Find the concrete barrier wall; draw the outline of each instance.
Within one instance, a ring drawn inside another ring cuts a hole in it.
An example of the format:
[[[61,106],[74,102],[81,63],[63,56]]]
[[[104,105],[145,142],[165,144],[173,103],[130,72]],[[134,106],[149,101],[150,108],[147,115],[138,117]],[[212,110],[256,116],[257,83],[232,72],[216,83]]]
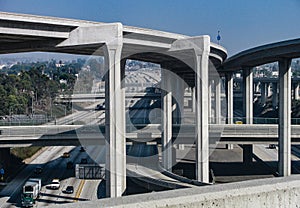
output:
[[[240,207],[245,208],[258,208],[263,207],[274,208],[280,207],[285,208],[296,207],[300,207],[300,176],[289,176],[291,177],[279,178],[263,179],[240,182],[236,183],[208,186],[196,188],[190,188],[168,191],[145,194],[129,196],[112,199],[104,199],[95,201],[63,205],[59,205],[59,207],[107,207],[118,208],[122,207],[127,208],[139,208],[144,207],[151,208],[166,207],[170,208],[174,207],[221,208],[236,208]]]

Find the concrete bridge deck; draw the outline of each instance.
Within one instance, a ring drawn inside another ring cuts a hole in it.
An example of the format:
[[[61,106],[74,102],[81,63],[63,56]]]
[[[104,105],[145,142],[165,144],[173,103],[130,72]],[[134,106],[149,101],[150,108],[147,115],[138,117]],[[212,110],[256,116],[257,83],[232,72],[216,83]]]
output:
[[[47,125],[43,126],[5,126],[0,127],[1,134],[0,139],[0,147],[31,146],[63,146],[89,144],[92,145],[104,145],[105,141],[104,137],[105,133],[105,126],[90,125],[86,126],[78,125]],[[244,124],[243,125],[233,124],[229,125],[225,124],[212,124],[209,125],[210,137],[210,143],[254,144],[265,143],[278,143],[278,125]],[[161,135],[160,125],[154,125],[152,124],[139,130],[132,126],[128,126],[126,136],[128,142],[136,141],[141,142],[156,142],[160,143]],[[174,144],[194,144],[195,133],[194,135],[195,128],[194,125],[173,125],[173,140]],[[300,144],[300,126],[293,124],[291,133],[292,143],[295,144]]]

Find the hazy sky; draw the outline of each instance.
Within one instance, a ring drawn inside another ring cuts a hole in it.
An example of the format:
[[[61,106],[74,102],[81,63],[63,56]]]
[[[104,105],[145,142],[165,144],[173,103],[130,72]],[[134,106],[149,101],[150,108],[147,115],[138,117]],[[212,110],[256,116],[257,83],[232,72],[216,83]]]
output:
[[[300,37],[300,0],[147,0],[56,0],[0,0],[0,11],[23,13],[80,19],[104,22],[121,22],[126,25],[136,26],[161,30],[189,35],[193,36],[206,34],[210,35],[213,42],[217,42],[216,37],[219,29],[222,38],[220,43],[228,50],[229,56],[241,51],[256,46],[267,43]]]

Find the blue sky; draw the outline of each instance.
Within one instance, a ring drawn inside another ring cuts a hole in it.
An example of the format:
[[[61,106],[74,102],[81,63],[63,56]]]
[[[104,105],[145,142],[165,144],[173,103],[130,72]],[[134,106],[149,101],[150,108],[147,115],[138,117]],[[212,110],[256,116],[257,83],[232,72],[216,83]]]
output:
[[[22,13],[80,19],[104,22],[121,22],[126,25],[143,27],[184,34],[193,36],[207,34],[211,36],[211,40],[216,42],[217,31],[220,30],[222,39],[220,43],[228,50],[229,56],[243,50],[263,44],[277,41],[296,38],[300,37],[300,30],[299,25],[300,15],[300,0],[152,0],[150,1],[142,0],[38,0],[0,0],[0,11]]]

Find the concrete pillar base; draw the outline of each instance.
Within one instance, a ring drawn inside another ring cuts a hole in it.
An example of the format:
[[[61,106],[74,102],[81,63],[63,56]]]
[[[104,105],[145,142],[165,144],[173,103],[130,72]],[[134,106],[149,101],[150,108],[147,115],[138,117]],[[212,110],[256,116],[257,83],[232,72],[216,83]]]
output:
[[[226,144],[225,148],[229,150],[232,150],[234,148],[233,145],[234,144]]]
[[[10,149],[11,148],[0,148],[0,168],[5,168],[9,166],[11,160]]]
[[[243,161],[244,165],[251,165],[253,161],[253,145],[242,145],[243,153]]]

